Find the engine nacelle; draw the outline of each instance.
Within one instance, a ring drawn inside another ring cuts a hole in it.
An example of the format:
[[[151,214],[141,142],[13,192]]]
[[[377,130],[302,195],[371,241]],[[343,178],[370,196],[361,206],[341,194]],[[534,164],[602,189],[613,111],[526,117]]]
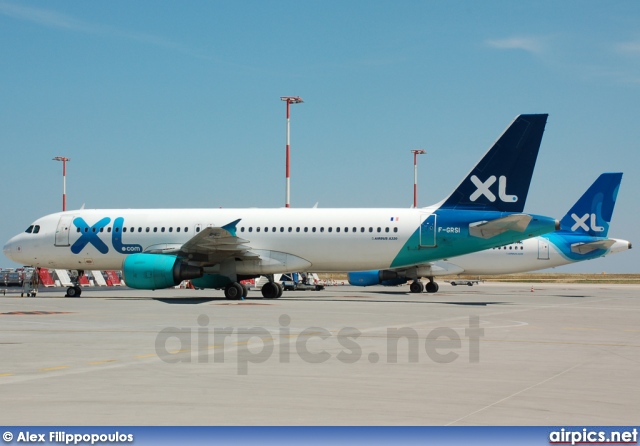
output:
[[[370,270],[372,271],[354,272],[348,273],[348,280],[351,285],[356,286],[364,286],[362,287],[377,285],[392,286],[401,285],[407,283],[407,278],[396,273],[398,272],[386,270]]]
[[[184,263],[175,256],[156,254],[148,254],[142,253],[129,255],[123,262],[122,271],[126,285],[132,288],[150,290],[166,288],[178,285],[184,280],[190,280],[203,276],[203,268]]]

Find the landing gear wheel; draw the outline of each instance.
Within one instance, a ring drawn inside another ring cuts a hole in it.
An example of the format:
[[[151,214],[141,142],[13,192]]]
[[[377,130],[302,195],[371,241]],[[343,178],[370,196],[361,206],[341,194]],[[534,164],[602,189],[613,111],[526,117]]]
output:
[[[278,289],[278,290],[276,298],[280,298],[283,294],[284,288],[281,283],[274,283]]]
[[[236,282],[234,282],[230,284],[225,288],[225,297],[230,300],[237,300],[241,298],[243,294],[243,289],[242,285]]]
[[[66,295],[66,297],[80,297],[82,291],[80,287],[78,286],[71,286],[73,287],[68,287]]]
[[[414,280],[410,285],[410,291],[413,293],[422,293],[424,290],[424,286],[422,282],[418,280]]]
[[[264,298],[269,299],[274,299],[279,297],[282,293],[282,289],[276,283],[272,282],[268,282],[262,286],[261,292]]]
[[[427,283],[425,288],[426,288],[427,293],[435,293],[438,291],[439,287],[437,283],[435,282],[431,282],[431,281]]]

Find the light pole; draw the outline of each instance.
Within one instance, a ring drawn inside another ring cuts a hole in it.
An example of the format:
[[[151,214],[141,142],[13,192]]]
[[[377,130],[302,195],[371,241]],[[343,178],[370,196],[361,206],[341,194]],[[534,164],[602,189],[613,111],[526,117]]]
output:
[[[286,198],[285,207],[290,208],[290,105],[305,102],[299,97],[294,97],[290,96],[288,97],[281,97],[280,99],[286,102],[286,117],[287,121],[286,140]]]
[[[411,150],[411,151],[414,155],[414,198],[413,207],[417,209],[417,155],[422,154],[426,154],[426,150]]]
[[[66,162],[71,160],[69,158],[58,156],[57,156],[52,159],[58,161],[62,161],[63,165],[63,199],[62,204],[63,202],[63,206],[62,210],[66,212]]]

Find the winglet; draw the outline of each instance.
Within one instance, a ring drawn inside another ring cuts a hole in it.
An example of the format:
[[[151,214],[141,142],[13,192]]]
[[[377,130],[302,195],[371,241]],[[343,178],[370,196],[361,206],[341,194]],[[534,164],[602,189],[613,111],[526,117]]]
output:
[[[234,221],[223,226],[221,228],[229,232],[233,237],[237,237],[236,233],[237,229],[236,227],[238,223],[242,219],[238,219]]]
[[[561,221],[561,230],[577,234],[599,237],[607,237],[609,227],[622,177],[623,173],[603,173],[596,180],[570,209]]]
[[[536,160],[547,120],[548,114],[530,114],[518,116],[448,198],[442,204],[440,208],[478,210],[489,210],[505,212],[523,212]]]

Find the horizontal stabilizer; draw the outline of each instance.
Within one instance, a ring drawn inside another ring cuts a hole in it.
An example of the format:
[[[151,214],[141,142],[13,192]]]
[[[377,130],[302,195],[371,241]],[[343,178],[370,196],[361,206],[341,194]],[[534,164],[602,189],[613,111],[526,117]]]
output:
[[[524,232],[532,218],[532,216],[525,214],[512,214],[512,215],[489,221],[483,221],[469,224],[469,234],[473,236],[485,239],[491,238],[510,230],[518,232]]]
[[[615,244],[616,240],[614,239],[606,239],[587,243],[577,243],[571,245],[571,251],[575,253],[582,254],[587,254],[598,249],[602,250],[606,250]]]

